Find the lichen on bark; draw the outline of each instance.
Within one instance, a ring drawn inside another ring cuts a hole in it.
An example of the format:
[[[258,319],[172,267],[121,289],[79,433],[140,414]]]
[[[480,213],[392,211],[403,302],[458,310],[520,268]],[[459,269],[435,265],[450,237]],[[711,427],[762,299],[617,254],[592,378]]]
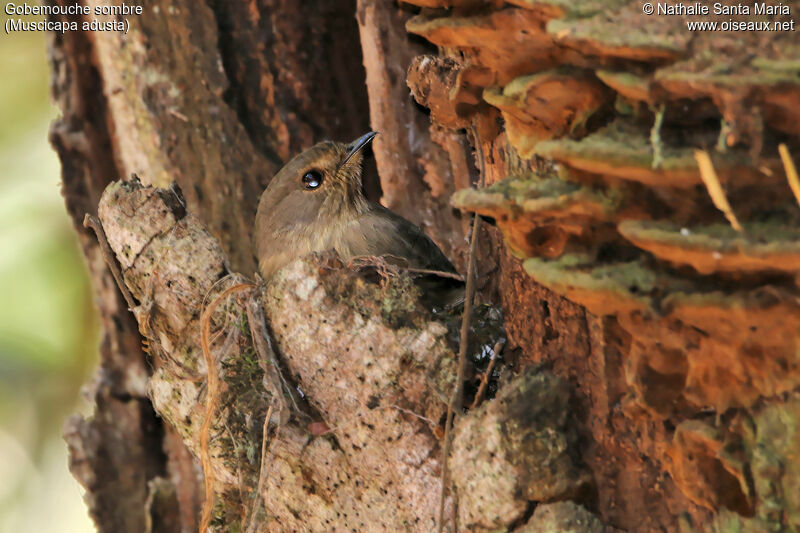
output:
[[[455,365],[448,328],[422,303],[421,294],[407,274],[358,272],[348,269],[333,255],[305,257],[282,269],[265,287],[229,297],[210,317],[213,334],[211,353],[222,383],[211,423],[208,456],[217,499],[211,524],[216,529],[259,527],[274,530],[428,531],[435,527],[440,489],[439,441],[448,395],[454,386]],[[227,288],[246,282],[240,275],[229,272],[220,245],[185,208],[179,190],[148,187],[135,180],[110,184],[97,209],[128,288],[139,304],[133,311],[148,342],[154,370],[147,387],[155,408],[196,456],[204,456],[201,434],[210,394],[205,378],[208,369],[200,351],[201,312]],[[520,521],[530,502],[575,496],[588,479],[577,465],[574,430],[569,429],[569,387],[549,374],[537,371],[505,384],[499,397],[459,419],[452,461],[458,466],[452,477],[465,523],[486,527]],[[246,306],[254,300],[263,305],[284,379],[301,394],[290,420],[265,420],[268,410],[289,392],[266,376],[264,362],[253,341]],[[491,496],[498,503],[514,502],[517,513],[488,517],[494,511],[468,503],[500,486],[509,488]],[[483,451],[460,466],[466,448]],[[486,441],[489,426],[502,438]]]

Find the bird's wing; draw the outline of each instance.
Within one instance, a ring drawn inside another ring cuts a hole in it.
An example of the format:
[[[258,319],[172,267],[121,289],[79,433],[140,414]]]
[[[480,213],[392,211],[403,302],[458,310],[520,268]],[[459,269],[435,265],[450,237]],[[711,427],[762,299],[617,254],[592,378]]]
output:
[[[455,268],[435,243],[417,226],[400,216],[378,205],[358,218],[345,233],[343,245],[340,251],[343,255],[354,256],[364,255],[371,256],[394,256],[408,260],[408,267],[456,273]]]

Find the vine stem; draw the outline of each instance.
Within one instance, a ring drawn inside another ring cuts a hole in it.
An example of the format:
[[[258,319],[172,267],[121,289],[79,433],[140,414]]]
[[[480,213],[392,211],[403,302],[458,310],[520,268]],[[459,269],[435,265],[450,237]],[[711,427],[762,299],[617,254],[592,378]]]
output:
[[[458,357],[458,366],[456,386],[448,406],[441,460],[442,467],[441,478],[441,487],[438,518],[438,532],[442,533],[444,529],[444,523],[445,505],[449,482],[449,474],[448,461],[452,440],[452,429],[454,416],[461,410],[463,402],[463,383],[465,378],[470,319],[475,291],[475,259],[478,237],[482,220],[476,212],[473,221],[468,256],[464,307],[460,332],[460,341]],[[473,124],[471,129],[476,149],[476,156],[479,162],[480,180],[480,186],[483,187],[485,182],[485,165],[476,126]],[[454,531],[458,525],[454,523]]]
[[[220,387],[217,363],[211,352],[211,319],[218,306],[230,295],[236,292],[255,288],[254,284],[244,283],[235,285],[227,289],[214,299],[204,310],[201,316],[201,343],[202,351],[207,367],[207,391],[205,407],[205,416],[200,433],[200,450],[199,454],[204,476],[205,499],[203,505],[199,533],[206,533],[209,528],[214,501],[214,489],[215,479],[210,457],[209,446],[211,424],[219,401],[218,396]]]

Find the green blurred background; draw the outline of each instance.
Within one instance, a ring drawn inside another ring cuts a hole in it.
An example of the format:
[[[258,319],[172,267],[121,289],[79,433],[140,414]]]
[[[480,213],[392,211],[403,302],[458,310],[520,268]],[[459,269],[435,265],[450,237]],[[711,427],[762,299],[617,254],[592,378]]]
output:
[[[87,406],[81,403],[80,388],[90,375],[95,361],[99,339],[98,324],[85,266],[61,196],[59,162],[48,142],[48,127],[59,111],[50,104],[46,42],[44,33],[17,33],[0,36],[0,71],[4,77],[0,87],[0,532],[86,532],[95,531],[82,500],[82,490],[67,470],[67,449],[60,432],[66,416],[76,411],[86,412]]]

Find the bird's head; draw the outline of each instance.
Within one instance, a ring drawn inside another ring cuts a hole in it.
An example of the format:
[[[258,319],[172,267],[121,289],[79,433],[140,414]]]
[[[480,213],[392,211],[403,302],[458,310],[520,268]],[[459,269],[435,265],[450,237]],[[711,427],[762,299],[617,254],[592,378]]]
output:
[[[366,208],[366,202],[362,190],[362,175],[363,149],[375,136],[377,132],[369,132],[349,144],[329,141],[320,142],[292,159],[274,176],[263,194],[259,207],[259,212],[265,210],[275,217],[280,217],[283,213],[295,224],[311,223],[319,217],[331,217],[344,216]]]

